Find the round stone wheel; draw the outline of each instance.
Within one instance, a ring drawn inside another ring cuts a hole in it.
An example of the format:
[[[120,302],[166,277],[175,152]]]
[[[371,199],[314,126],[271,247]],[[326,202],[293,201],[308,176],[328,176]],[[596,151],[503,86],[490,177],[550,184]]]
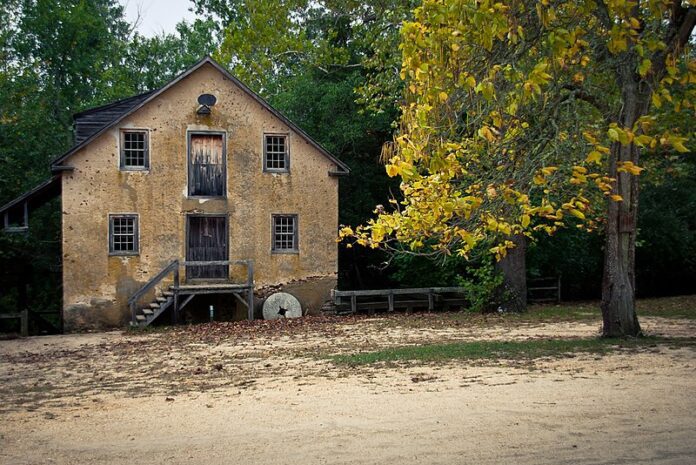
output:
[[[263,316],[264,320],[272,320],[282,318],[297,318],[302,316],[302,308],[300,302],[292,294],[281,292],[270,295],[265,301],[262,308]]]

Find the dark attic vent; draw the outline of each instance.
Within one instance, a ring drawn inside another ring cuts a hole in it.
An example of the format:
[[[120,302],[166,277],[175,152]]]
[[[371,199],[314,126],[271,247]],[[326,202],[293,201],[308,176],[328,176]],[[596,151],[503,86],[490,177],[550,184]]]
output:
[[[201,94],[198,98],[198,102],[200,106],[196,112],[200,115],[209,115],[211,112],[211,107],[215,105],[216,101],[216,97],[211,94]]]

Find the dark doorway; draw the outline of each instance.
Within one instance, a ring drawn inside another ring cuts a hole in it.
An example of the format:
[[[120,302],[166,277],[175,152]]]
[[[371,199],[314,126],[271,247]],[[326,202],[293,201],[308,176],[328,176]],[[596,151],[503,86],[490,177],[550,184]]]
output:
[[[223,261],[228,260],[228,245],[227,216],[199,216],[189,215],[187,219],[187,243],[186,260],[190,262],[201,261]],[[186,279],[227,279],[229,266],[225,265],[207,265],[205,266],[186,266]]]

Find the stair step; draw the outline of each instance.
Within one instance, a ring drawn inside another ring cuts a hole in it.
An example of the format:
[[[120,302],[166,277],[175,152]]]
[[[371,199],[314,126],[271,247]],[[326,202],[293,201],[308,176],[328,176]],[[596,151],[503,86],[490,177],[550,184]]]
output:
[[[163,296],[168,297],[173,296],[174,293],[170,291],[163,291],[162,294]]]
[[[144,322],[146,321],[146,317],[142,315],[136,315],[136,320],[139,322]]]
[[[143,315],[148,316],[152,315],[155,313],[151,310],[146,308],[142,310]]]
[[[160,304],[158,303],[152,303],[148,306],[153,309],[158,309],[160,306]]]
[[[157,302],[166,302],[168,299],[166,297],[158,296],[156,299]]]

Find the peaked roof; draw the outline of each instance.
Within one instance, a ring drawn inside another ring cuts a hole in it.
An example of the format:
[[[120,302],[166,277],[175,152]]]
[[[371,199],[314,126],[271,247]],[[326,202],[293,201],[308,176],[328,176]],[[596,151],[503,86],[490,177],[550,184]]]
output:
[[[52,171],[60,171],[66,168],[62,163],[66,161],[74,154],[127,117],[194,72],[205,64],[210,64],[257,102],[263,107],[274,115],[327,158],[337,165],[338,170],[329,172],[333,175],[344,175],[349,173],[350,169],[346,164],[331,154],[316,141],[257,94],[250,89],[210,57],[205,57],[190,68],[161,88],[132,97],[81,112],[74,115],[76,127],[76,144],[65,153],[54,160],[51,165]]]

